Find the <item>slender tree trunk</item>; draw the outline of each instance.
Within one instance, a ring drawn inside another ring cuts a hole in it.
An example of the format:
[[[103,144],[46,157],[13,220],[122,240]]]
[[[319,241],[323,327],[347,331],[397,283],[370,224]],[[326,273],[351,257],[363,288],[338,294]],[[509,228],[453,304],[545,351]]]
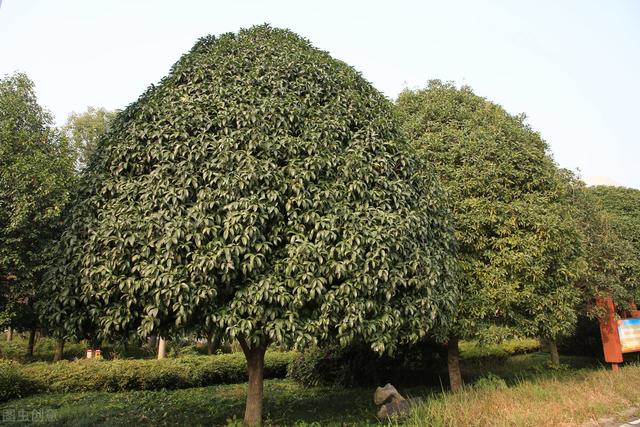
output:
[[[148,342],[150,347],[154,349],[154,352],[157,348],[157,337],[156,335],[152,335],[148,337]]]
[[[460,391],[462,387],[462,380],[460,368],[459,357],[459,341],[458,337],[450,337],[447,344],[448,358],[447,360],[451,391],[456,392]]]
[[[560,366],[560,361],[558,349],[556,340],[549,338],[547,341],[548,348],[550,355],[552,365],[556,366]]]
[[[99,338],[95,337],[94,336],[91,340],[91,348],[93,351],[94,357],[95,355],[95,350],[99,349],[101,346],[101,341]]]
[[[29,336],[27,348],[27,356],[31,357],[33,356],[35,341],[36,333],[36,329],[34,326],[29,332]]]
[[[7,331],[7,341],[12,341],[13,337],[13,328],[9,327]]]
[[[245,424],[252,427],[261,425],[262,419],[263,393],[264,365],[264,358],[266,350],[266,343],[256,347],[251,347],[244,339],[240,338],[239,341],[245,355],[247,361],[248,383],[247,397],[245,410],[244,421]]]
[[[159,337],[157,359],[164,359],[166,356],[166,342],[164,338],[165,337]]]
[[[64,339],[58,339],[56,345],[56,347],[54,355],[53,362],[57,362],[63,359],[64,349],[64,343],[65,343]]]
[[[207,354],[209,355],[213,355],[215,350],[214,347],[212,336],[210,333],[207,337]]]
[[[208,355],[213,355],[218,348],[220,344],[221,339],[220,338],[220,334],[213,333],[209,333],[207,337],[207,351]]]

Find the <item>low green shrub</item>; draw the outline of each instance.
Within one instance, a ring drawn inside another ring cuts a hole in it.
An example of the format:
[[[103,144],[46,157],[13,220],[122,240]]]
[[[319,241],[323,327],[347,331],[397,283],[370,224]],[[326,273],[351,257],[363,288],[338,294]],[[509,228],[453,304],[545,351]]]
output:
[[[502,378],[490,372],[489,373],[479,378],[474,382],[473,387],[479,390],[502,390],[508,388],[506,381]]]
[[[502,341],[498,343],[483,343],[476,341],[460,341],[460,354],[462,359],[471,359],[490,358],[494,359],[505,358],[520,354],[532,353],[541,350],[542,346],[539,340],[530,338],[522,339],[510,339]]]
[[[62,361],[54,364],[42,362],[20,365],[16,363],[10,363],[12,375],[25,378],[37,387],[29,389],[32,393],[41,390],[52,392],[107,391],[179,389],[219,384],[243,382],[247,380],[246,363],[243,353],[209,356],[188,356],[158,360],[94,360]],[[264,378],[282,378],[286,376],[288,364],[296,357],[297,353],[291,352],[273,352],[266,353]]]
[[[34,394],[43,389],[42,384],[37,381],[30,378],[22,372],[18,363],[11,361],[6,361],[0,360],[0,402],[15,398],[18,398]]]

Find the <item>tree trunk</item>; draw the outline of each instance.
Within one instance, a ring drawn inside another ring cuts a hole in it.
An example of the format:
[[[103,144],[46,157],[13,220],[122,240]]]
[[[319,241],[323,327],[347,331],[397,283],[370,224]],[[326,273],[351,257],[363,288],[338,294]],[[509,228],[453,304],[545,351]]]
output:
[[[35,341],[36,333],[36,329],[35,327],[29,330],[29,336],[27,348],[27,356],[31,357],[33,356]]]
[[[210,333],[207,337],[207,354],[209,355],[213,355],[215,350],[214,347],[213,340],[211,335]]]
[[[556,340],[549,338],[547,341],[549,353],[550,353],[551,361],[552,365],[556,366],[560,366],[560,361],[557,344]]]
[[[56,345],[56,347],[54,355],[53,362],[57,362],[63,359],[64,347],[64,343],[65,343],[64,339],[58,339]]]
[[[218,348],[220,344],[220,334],[210,333],[207,337],[207,351],[208,355],[213,355]]]
[[[247,362],[248,384],[247,396],[244,419],[244,423],[248,426],[260,426],[262,421],[263,389],[264,365],[264,358],[266,350],[266,344],[262,344],[256,347],[250,347],[248,343],[243,339],[239,337],[239,341],[245,355]]]
[[[93,337],[91,340],[91,348],[93,351],[94,357],[95,355],[95,350],[99,349],[101,346],[101,339],[97,338],[98,337]]]
[[[157,349],[157,336],[155,335],[150,335],[148,338],[148,343],[151,348],[155,350],[154,351]]]
[[[165,337],[159,337],[157,359],[164,359],[166,356],[166,342],[164,338]]]
[[[7,341],[12,341],[13,337],[13,330],[10,326],[7,331]]]
[[[459,339],[456,337],[450,337],[447,344],[448,356],[448,370],[449,374],[451,391],[456,392],[460,391],[462,387],[462,380],[459,361]]]

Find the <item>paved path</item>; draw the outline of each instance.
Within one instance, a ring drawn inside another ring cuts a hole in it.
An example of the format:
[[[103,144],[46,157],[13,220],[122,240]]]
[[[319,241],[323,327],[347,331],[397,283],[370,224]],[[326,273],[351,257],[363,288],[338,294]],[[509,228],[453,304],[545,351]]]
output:
[[[619,413],[615,416],[609,416],[590,421],[582,425],[581,427],[640,427],[640,407],[636,406]],[[620,424],[620,421],[615,421],[622,419],[630,419],[624,423]]]
[[[640,418],[638,419],[632,420],[620,425],[620,427],[636,427],[640,426]]]

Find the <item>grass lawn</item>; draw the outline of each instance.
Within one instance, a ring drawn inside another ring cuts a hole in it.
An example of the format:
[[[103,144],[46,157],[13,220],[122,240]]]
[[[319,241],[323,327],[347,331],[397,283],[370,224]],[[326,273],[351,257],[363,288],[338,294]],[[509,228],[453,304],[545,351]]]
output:
[[[29,414],[39,411],[51,419],[50,425],[80,426],[99,425],[129,426],[162,425],[227,425],[227,420],[235,417],[241,419],[243,414],[246,384],[237,384],[169,391],[137,391],[113,393],[95,392],[41,395],[10,401],[0,405],[0,413],[24,411]],[[324,387],[304,388],[289,380],[266,380],[265,385],[265,410],[266,424],[280,425],[291,424],[297,421],[317,422],[321,425],[362,425],[377,423],[374,415],[376,411],[372,401],[373,391],[366,389],[344,389]]]
[[[536,426],[575,425],[640,404],[640,365],[629,364],[618,374],[603,369],[597,359],[582,357],[562,357],[562,368],[549,368],[549,354],[538,351],[537,341],[521,340],[492,347],[480,347],[475,343],[462,343],[461,348],[461,366],[466,385],[463,392],[453,395],[443,390],[447,380],[446,368],[434,373],[435,382],[421,387],[397,387],[404,396],[424,399],[423,403],[403,425],[412,426]],[[41,424],[72,426],[107,425],[123,426],[172,425],[229,425],[243,417],[246,384],[229,384],[169,391],[78,392],[61,394],[42,394],[0,403],[0,421],[25,420],[22,425],[41,420]],[[304,425],[324,426],[381,425],[375,416],[377,409],[372,402],[373,388],[303,387],[288,379],[275,379],[265,381],[265,426]],[[638,355],[630,360],[638,362]]]
[[[519,382],[509,387],[497,377],[477,382],[475,386],[467,387],[459,394],[441,393],[429,397],[415,412],[412,418],[405,421],[404,426],[426,427],[491,426],[498,427],[579,426],[586,422],[595,420],[604,416],[613,416],[640,404],[640,364],[628,364],[619,372],[603,369],[589,369],[573,370],[565,368],[539,378]],[[619,421],[624,423],[626,417],[619,415]]]
[[[426,398],[425,403],[406,424],[414,426],[480,426],[570,425],[577,420],[588,420],[594,416],[613,413],[640,401],[640,367],[632,365],[624,368],[621,375],[597,368],[593,360],[584,358],[563,358],[564,368],[552,369],[548,367],[548,354],[539,352],[502,358],[482,358],[464,361],[466,379],[469,386],[459,395],[444,394],[439,386],[406,388],[399,387],[401,393],[409,397]],[[39,395],[10,401],[0,405],[0,416],[8,414],[45,417],[48,425],[80,426],[97,425],[227,425],[229,420],[242,418],[246,387],[245,383],[167,391],[93,392]],[[265,425],[378,425],[375,415],[377,409],[372,403],[373,389],[346,389],[334,387],[303,388],[290,380],[266,380],[265,385]]]

